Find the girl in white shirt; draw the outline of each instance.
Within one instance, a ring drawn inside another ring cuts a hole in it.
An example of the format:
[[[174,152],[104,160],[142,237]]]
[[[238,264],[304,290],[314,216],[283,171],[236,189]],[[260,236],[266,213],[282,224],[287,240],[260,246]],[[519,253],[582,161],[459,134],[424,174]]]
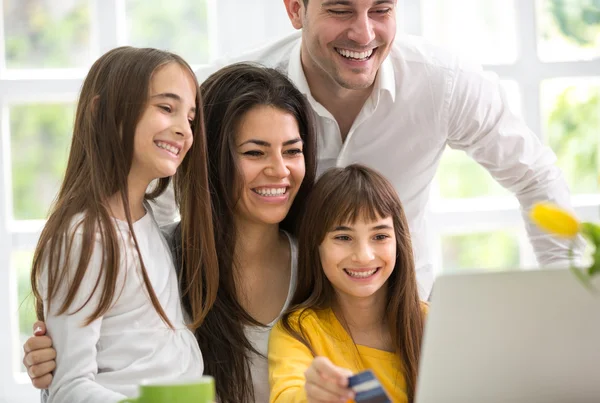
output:
[[[198,84],[189,64],[176,55],[154,49],[122,47],[108,52],[94,63],[83,84],[78,104],[71,148],[64,181],[35,251],[32,273],[32,285],[40,318],[44,318],[57,353],[56,368],[48,402],[117,402],[126,397],[135,395],[137,385],[142,379],[202,375],[203,366],[201,353],[193,334],[186,326],[181,306],[177,278],[168,247],[145,200],[155,197],[164,191],[189,150],[191,154],[186,160],[201,158],[196,166],[196,181],[207,189],[208,179],[204,156],[206,152]],[[196,216],[205,224],[197,230],[203,236],[201,262],[208,266],[217,264],[212,234],[210,200],[207,190],[196,192]],[[145,194],[150,182],[160,178],[152,194]],[[193,326],[201,320],[197,314],[190,318]]]

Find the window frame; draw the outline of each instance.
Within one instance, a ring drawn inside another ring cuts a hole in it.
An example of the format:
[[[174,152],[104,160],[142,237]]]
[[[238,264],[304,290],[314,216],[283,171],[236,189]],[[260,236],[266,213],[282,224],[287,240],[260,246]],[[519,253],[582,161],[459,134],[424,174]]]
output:
[[[0,357],[10,357],[0,361],[0,399],[10,403],[39,401],[39,392],[33,389],[25,372],[14,374],[21,357],[18,333],[18,306],[16,280],[11,267],[11,253],[15,250],[32,250],[35,246],[44,220],[16,221],[11,220],[12,209],[11,159],[8,108],[14,103],[75,101],[87,69],[6,70],[5,58],[3,9],[0,8],[0,189],[0,201],[0,323],[9,325],[0,334]],[[541,62],[537,56],[537,34],[535,1],[512,0],[515,4],[518,50],[517,62],[507,65],[483,65],[486,69],[497,73],[501,79],[514,80],[519,86],[524,119],[530,128],[543,139],[542,120],[540,108],[540,86],[543,79],[569,77],[599,77],[600,59],[572,62]],[[293,31],[280,0],[254,0],[250,2],[235,0],[208,0],[209,59],[211,63],[223,56],[234,56]],[[474,230],[489,231],[507,228],[524,228],[519,206],[515,199],[499,198],[449,200],[432,197],[429,209],[429,222],[432,229],[430,243],[433,247],[435,268],[442,267],[441,239],[444,235],[461,234]],[[91,58],[95,59],[107,50],[127,43],[126,32],[125,0],[89,0],[91,8]],[[423,33],[422,0],[398,0],[398,29],[405,33],[419,35]],[[578,215],[585,220],[600,220],[600,195],[574,195],[573,204]],[[522,267],[531,267],[536,263],[524,230],[518,232]],[[236,31],[249,33],[242,43],[230,28],[234,24]],[[201,70],[203,66],[195,65],[195,71]]]
[[[541,107],[541,85],[544,80],[556,78],[600,78],[600,58],[589,60],[561,62],[542,62],[538,56],[537,8],[538,0],[527,1],[519,0],[512,0],[515,10],[515,22],[517,50],[516,62],[509,64],[483,64],[484,69],[496,73],[501,80],[512,80],[518,85],[521,101],[521,115],[528,127],[545,143],[545,137]],[[430,202],[428,218],[431,231],[430,243],[434,251],[434,275],[439,275],[443,266],[442,249],[442,238],[446,235],[466,234],[474,230],[483,232],[515,228],[524,228],[516,234],[520,250],[520,264],[522,268],[533,268],[537,266],[536,259],[526,233],[520,207],[516,199],[512,196],[500,197],[487,197],[463,199],[444,199],[438,196],[434,189]],[[400,29],[403,33],[420,36],[424,34],[423,2],[428,0],[399,0],[399,17]],[[572,195],[572,205],[580,219],[588,221],[600,221],[600,194]],[[433,188],[439,187],[435,178]]]

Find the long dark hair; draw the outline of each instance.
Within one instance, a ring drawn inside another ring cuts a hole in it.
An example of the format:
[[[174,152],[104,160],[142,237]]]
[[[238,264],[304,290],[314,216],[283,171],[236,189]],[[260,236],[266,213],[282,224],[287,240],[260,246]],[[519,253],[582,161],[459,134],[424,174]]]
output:
[[[195,81],[193,70],[182,58],[172,53],[150,48],[120,47],[107,52],[93,64],[83,83],[78,102],[70,152],[64,179],[39,240],[34,255],[31,277],[32,290],[35,297],[38,319],[44,319],[40,288],[47,288],[47,309],[50,310],[52,302],[61,302],[57,315],[66,314],[76,299],[80,283],[86,272],[99,235],[102,254],[102,264],[94,287],[84,305],[73,307],[77,313],[90,301],[94,293],[99,292],[98,305],[86,320],[88,324],[105,314],[111,307],[117,292],[116,285],[121,267],[119,239],[106,201],[112,196],[117,194],[124,206],[129,206],[127,180],[133,159],[135,129],[148,103],[150,82],[154,73],[167,64],[176,63],[188,71]],[[132,227],[131,211],[125,207],[126,220],[140,261],[143,280],[154,307],[165,323],[171,325],[151,286]],[[201,113],[197,113],[193,123],[194,142],[190,150],[204,152],[206,147]],[[210,199],[206,191],[195,196],[204,201],[205,208],[197,213],[210,223]],[[168,186],[170,178],[163,178],[146,198],[151,199],[161,194]],[[81,234],[81,252],[77,257],[74,240],[76,232]],[[207,181],[206,164],[199,164],[197,175]],[[61,287],[67,287],[66,297],[61,301],[54,301]],[[208,262],[207,256],[216,256],[213,242],[202,258]],[[72,228],[72,218],[84,212],[83,219]],[[209,227],[200,229],[210,241],[213,229]],[[199,90],[195,102],[197,110],[202,110]],[[47,270],[47,282],[39,285],[43,270]],[[70,261],[76,265],[73,277],[67,267]]]
[[[409,402],[413,401],[415,390],[424,319],[418,293],[413,254],[408,225],[401,203],[394,188],[382,175],[371,169],[354,163],[344,168],[331,168],[318,180],[307,202],[300,228],[298,242],[299,255],[297,288],[290,307],[282,318],[281,324],[285,330],[314,352],[302,327],[303,314],[309,309],[318,310],[331,307],[335,293],[331,284],[324,274],[319,253],[319,246],[323,241],[327,233],[337,226],[349,222],[355,222],[358,217],[375,220],[379,217],[391,217],[393,221],[397,251],[395,267],[387,282],[388,294],[386,313],[395,350],[402,361]]]
[[[254,401],[254,393],[250,371],[250,356],[258,353],[244,334],[244,325],[262,326],[240,304],[235,284],[234,253],[236,235],[234,208],[238,200],[239,190],[236,185],[241,183],[235,148],[235,137],[238,125],[245,114],[253,108],[263,105],[277,108],[294,116],[298,124],[302,141],[306,169],[304,179],[288,214],[280,225],[281,229],[296,235],[297,221],[308,194],[313,185],[316,172],[316,140],[311,109],[306,99],[285,75],[274,69],[254,64],[238,63],[224,68],[213,74],[201,85],[208,149],[208,168],[213,211],[214,241],[219,245],[218,268],[204,268],[206,275],[206,287],[219,285],[214,304],[195,333],[204,357],[205,373],[215,377],[217,394],[221,403],[250,403]],[[189,210],[181,209],[182,228],[187,228],[182,241],[175,233],[175,246],[194,248],[195,232],[203,223],[196,222]],[[176,184],[182,197],[180,202],[183,206],[196,196],[188,189],[200,187],[194,183],[194,172],[191,166],[178,171],[187,179]],[[193,312],[194,308],[188,298],[183,297],[184,306]],[[192,257],[182,266],[191,265],[199,267]]]

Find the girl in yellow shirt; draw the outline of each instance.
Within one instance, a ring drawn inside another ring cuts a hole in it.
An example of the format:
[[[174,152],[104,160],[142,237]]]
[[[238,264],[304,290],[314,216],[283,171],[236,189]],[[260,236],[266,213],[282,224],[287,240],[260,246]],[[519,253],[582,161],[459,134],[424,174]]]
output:
[[[308,200],[299,233],[298,283],[291,307],[271,332],[268,349],[271,402],[342,402],[353,399],[354,395],[348,384],[348,377],[367,368],[373,371],[393,402],[413,402],[426,306],[419,301],[409,229],[401,204],[392,185],[374,170],[358,165],[351,165],[345,168],[335,168],[326,172],[317,183]]]

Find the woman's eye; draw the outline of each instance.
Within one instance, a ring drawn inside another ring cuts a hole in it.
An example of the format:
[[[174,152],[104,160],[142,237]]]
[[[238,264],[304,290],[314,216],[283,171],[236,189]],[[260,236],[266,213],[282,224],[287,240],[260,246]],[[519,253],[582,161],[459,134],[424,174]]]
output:
[[[336,240],[345,241],[349,241],[351,238],[349,236],[345,235],[339,235],[335,237]]]
[[[384,240],[390,237],[386,234],[378,234],[380,235],[376,235],[375,238],[377,240]]]
[[[259,156],[261,156],[264,154],[261,151],[253,150],[249,151],[247,151],[242,154],[255,157]]]
[[[303,153],[303,150],[301,149],[292,149],[285,152],[288,154],[295,155],[299,155]]]
[[[167,105],[159,105],[158,107],[163,110],[169,113],[172,111],[171,107]]]

